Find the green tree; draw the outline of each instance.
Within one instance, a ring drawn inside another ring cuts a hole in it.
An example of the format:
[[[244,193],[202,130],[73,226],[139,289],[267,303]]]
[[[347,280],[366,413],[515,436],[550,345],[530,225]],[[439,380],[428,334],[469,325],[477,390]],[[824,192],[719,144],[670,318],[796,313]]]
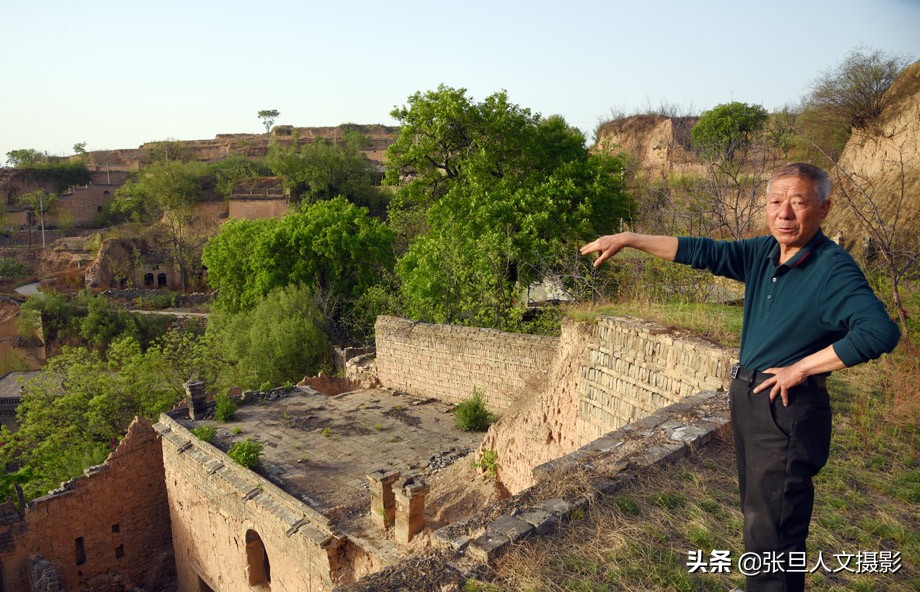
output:
[[[31,149],[18,149],[10,151],[6,153],[7,158],[7,162],[10,166],[18,168],[33,167],[41,164],[47,162],[49,157],[47,153],[38,151],[30,148]]]
[[[269,174],[269,169],[260,163],[238,155],[233,155],[210,165],[210,171],[215,180],[215,187],[218,193],[225,198],[229,197],[233,189],[242,179],[261,176]]]
[[[521,300],[525,287],[547,275],[582,240],[615,228],[628,212],[629,202],[623,192],[622,162],[616,158],[588,153],[583,135],[558,117],[544,118],[509,102],[505,93],[497,93],[476,104],[463,91],[442,86],[436,91],[412,95],[409,106],[394,110],[393,116],[404,123],[399,140],[388,150],[387,180],[398,185],[389,212],[408,249],[397,265],[406,308],[412,316],[425,320],[483,325],[517,330],[524,309]]]
[[[189,150],[183,142],[173,138],[170,138],[166,140],[148,143],[144,145],[147,153],[147,162],[154,163],[173,161],[178,161],[187,162],[192,158]]]
[[[263,110],[258,111],[258,118],[262,120],[263,125],[266,129],[266,133],[267,139],[270,139],[270,131],[275,122],[280,115],[279,111],[275,109]]]
[[[68,159],[49,155],[45,152],[40,152],[33,149],[18,149],[7,152],[7,162],[12,166],[25,173],[32,183],[44,185],[52,184],[56,192],[63,192],[73,185],[86,184],[90,181],[90,175],[84,159],[72,161]]]
[[[224,358],[225,370],[219,378],[219,386],[241,386],[255,389],[266,382],[276,386],[288,381],[296,381],[307,375],[312,375],[330,363],[331,345],[324,331],[324,320],[311,289],[301,284],[275,288],[252,309],[233,314],[217,313],[207,329]]]
[[[351,304],[380,279],[381,273],[392,266],[392,233],[384,224],[368,215],[367,210],[350,203],[342,196],[307,206],[302,212],[290,214],[282,218],[251,221],[233,221],[226,223],[204,248],[203,261],[208,268],[209,284],[219,292],[217,307],[232,313],[251,307],[275,288],[296,284],[309,286],[320,304],[330,335],[338,335],[342,329],[341,318],[350,310]]]
[[[717,106],[711,110],[703,113],[691,132],[691,139],[706,167],[706,175],[682,179],[683,199],[702,233],[716,235],[720,238],[740,239],[750,235],[761,221],[765,180],[777,165],[780,158],[792,148],[789,114],[778,114],[771,117],[762,106],[734,102]]]
[[[254,255],[255,246],[267,239],[267,235],[278,223],[277,219],[267,219],[253,220],[231,219],[221,225],[218,234],[209,239],[203,250],[202,261],[208,269],[208,282],[218,293],[217,306],[231,312],[236,312],[252,308],[262,295],[253,287],[253,279],[261,266],[274,264],[272,260],[264,261]]]
[[[84,155],[87,153],[86,148],[87,142],[78,142],[73,145],[73,150],[76,155]]]
[[[210,179],[207,165],[195,161],[187,162],[172,160],[163,160],[141,170],[136,181],[126,183],[116,191],[110,211],[117,217],[149,221],[157,220],[158,240],[165,249],[179,272],[181,289],[185,290],[189,285],[191,269],[196,267],[200,249],[206,239],[196,230],[197,206],[202,194],[202,185]]]
[[[707,158],[731,161],[736,151],[745,149],[764,128],[769,118],[767,111],[761,105],[750,105],[739,101],[720,105],[702,114],[698,122],[691,131],[691,142]]]
[[[295,144],[288,148],[278,146],[272,147],[267,161],[273,173],[281,179],[284,190],[293,200],[308,204],[342,195],[353,203],[367,207],[380,216],[384,213],[385,199],[376,182],[377,173],[376,166],[360,151],[361,135],[348,132],[343,140],[334,144],[322,138],[299,147]]]
[[[26,193],[17,198],[18,203],[28,209],[33,215],[30,219],[30,240],[31,238],[31,229],[35,215],[39,216],[41,230],[42,242],[42,247],[46,247],[45,234],[45,218],[54,206],[58,198],[57,194],[47,192],[39,190]]]
[[[44,494],[61,482],[79,475],[88,466],[102,462],[113,446],[124,434],[133,418],[138,415],[153,420],[162,412],[172,407],[183,395],[182,383],[188,378],[188,368],[180,365],[184,351],[169,352],[165,344],[142,350],[137,340],[127,337],[111,343],[106,356],[83,348],[64,347],[61,354],[50,359],[39,375],[24,385],[22,399],[18,412],[19,430],[3,439],[6,445],[0,449],[0,460],[5,468],[21,471],[29,476],[23,486],[27,499]]]

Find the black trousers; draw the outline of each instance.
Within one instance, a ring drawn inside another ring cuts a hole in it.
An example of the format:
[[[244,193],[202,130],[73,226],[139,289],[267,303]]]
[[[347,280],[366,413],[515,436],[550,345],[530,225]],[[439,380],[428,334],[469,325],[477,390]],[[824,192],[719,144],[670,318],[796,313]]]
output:
[[[785,408],[779,396],[771,404],[768,391],[754,394],[755,384],[733,379],[730,387],[729,400],[737,458],[741,505],[744,518],[743,539],[746,553],[755,553],[763,556],[786,557],[789,552],[804,552],[813,507],[814,493],[812,478],[826,463],[829,453],[831,430],[831,411],[827,389],[804,383],[790,390],[790,405]],[[804,571],[794,572],[773,567],[764,573],[747,576],[746,592],[790,592],[804,590]]]

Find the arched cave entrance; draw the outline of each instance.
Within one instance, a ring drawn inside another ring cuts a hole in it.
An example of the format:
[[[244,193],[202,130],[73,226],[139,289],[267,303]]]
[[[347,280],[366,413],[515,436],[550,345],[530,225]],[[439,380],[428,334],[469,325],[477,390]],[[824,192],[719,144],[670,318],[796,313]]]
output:
[[[270,584],[270,564],[268,556],[263,543],[259,535],[253,530],[247,530],[245,538],[246,544],[247,563],[250,585]]]

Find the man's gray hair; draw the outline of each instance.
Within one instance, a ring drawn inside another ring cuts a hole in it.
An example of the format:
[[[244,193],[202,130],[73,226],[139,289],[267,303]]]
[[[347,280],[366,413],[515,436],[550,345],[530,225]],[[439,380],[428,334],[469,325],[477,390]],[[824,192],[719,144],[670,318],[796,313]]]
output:
[[[824,203],[830,194],[831,186],[830,178],[824,170],[816,166],[805,163],[791,163],[786,165],[774,172],[769,181],[767,187],[767,193],[769,194],[773,182],[779,179],[784,178],[794,177],[806,179],[812,182],[819,204]]]

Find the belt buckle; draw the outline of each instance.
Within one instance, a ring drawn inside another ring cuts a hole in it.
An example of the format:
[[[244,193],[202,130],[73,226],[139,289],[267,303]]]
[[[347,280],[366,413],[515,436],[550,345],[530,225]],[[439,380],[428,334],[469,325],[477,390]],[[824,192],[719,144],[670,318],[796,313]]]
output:
[[[740,368],[740,364],[734,364],[731,369],[731,374],[730,372],[731,379],[736,379]]]

